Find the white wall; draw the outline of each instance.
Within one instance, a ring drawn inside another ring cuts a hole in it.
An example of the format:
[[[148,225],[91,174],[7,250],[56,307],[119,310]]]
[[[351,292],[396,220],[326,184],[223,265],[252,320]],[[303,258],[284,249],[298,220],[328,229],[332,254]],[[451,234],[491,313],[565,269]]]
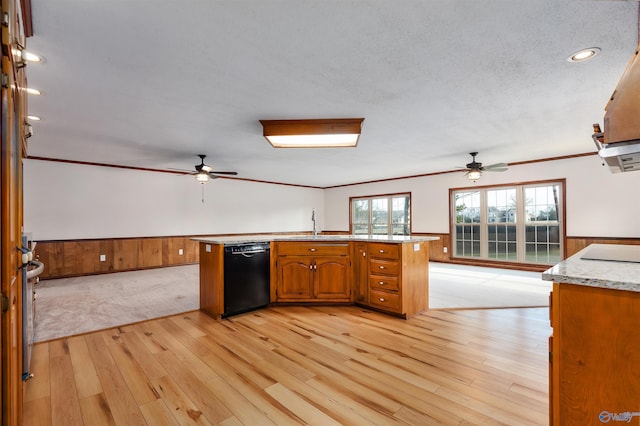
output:
[[[350,186],[325,190],[224,179],[218,179],[204,185],[205,202],[201,203],[202,189],[190,176],[34,160],[24,160],[24,185],[25,231],[32,232],[35,240],[220,234],[231,233],[290,232],[312,231],[311,208],[317,208],[318,230],[349,231],[349,197],[406,192],[412,192],[412,232],[449,233],[448,205],[449,188],[474,187],[466,179],[462,172]],[[640,237],[640,172],[611,174],[596,155],[584,157],[512,166],[504,173],[486,173],[475,185],[489,185],[566,178],[567,235],[591,237]]]
[[[490,185],[566,178],[566,226],[567,236],[610,237],[640,237],[640,172],[618,173],[612,174],[596,155],[590,156],[542,162],[510,167],[505,173],[485,172],[482,177],[475,185]],[[412,231],[419,233],[449,233],[449,188],[474,187],[461,172],[329,189],[325,190],[325,211],[324,230],[349,230],[349,197],[408,192],[412,193]]]
[[[323,190],[227,179],[216,179],[204,185],[204,203],[201,202],[203,188],[192,176],[35,160],[24,160],[24,230],[32,233],[35,240],[77,239],[100,238],[274,232],[300,232],[312,230],[311,211],[316,207],[318,228],[323,228]]]

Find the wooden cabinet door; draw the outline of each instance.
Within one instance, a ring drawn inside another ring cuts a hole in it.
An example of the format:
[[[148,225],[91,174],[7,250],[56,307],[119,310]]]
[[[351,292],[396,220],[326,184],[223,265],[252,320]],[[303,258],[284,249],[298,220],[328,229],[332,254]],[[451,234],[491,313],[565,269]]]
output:
[[[278,258],[277,269],[278,278],[277,279],[277,300],[304,299],[308,299],[312,297],[311,287],[313,275],[312,258],[303,256],[282,256]]]
[[[325,257],[317,257],[313,259],[314,281],[314,296],[318,299],[349,299],[350,295],[350,262],[348,256],[329,256]]]
[[[567,284],[554,284],[553,295],[553,348],[551,377],[553,388],[551,392],[553,421],[553,426],[600,424],[640,424],[640,419],[635,413],[639,412],[638,393],[640,386],[640,292]]]
[[[367,303],[368,299],[368,270],[367,247],[366,243],[357,243],[353,252],[353,263],[354,269],[353,273],[354,291],[354,302]]]

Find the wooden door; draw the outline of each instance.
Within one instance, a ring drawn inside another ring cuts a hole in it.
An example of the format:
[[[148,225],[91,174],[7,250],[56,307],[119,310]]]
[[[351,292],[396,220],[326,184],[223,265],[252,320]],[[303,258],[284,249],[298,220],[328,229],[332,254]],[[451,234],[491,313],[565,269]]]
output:
[[[278,278],[277,281],[277,297],[278,301],[290,299],[309,299],[312,297],[311,288],[313,269],[312,268],[312,257],[298,256],[279,256],[277,263]]]
[[[314,297],[318,299],[350,299],[350,262],[348,256],[329,256],[327,257],[316,257],[314,260]]]
[[[7,76],[9,84],[1,89],[2,114],[1,143],[2,154],[0,166],[1,170],[0,194],[2,199],[0,244],[1,256],[1,289],[3,301],[1,334],[2,372],[2,424],[21,424],[22,384],[22,298],[21,254],[17,248],[21,246],[22,222],[22,148],[20,140],[21,130],[19,126],[20,109],[19,98],[13,67],[8,56],[2,56],[2,74]]]

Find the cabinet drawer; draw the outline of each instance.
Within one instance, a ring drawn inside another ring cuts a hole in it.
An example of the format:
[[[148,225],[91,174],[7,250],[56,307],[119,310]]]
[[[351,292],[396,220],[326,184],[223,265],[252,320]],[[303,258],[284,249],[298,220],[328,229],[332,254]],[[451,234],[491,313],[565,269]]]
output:
[[[371,275],[369,278],[369,287],[375,290],[390,291],[398,291],[399,287],[398,278],[395,276]]]
[[[382,291],[370,290],[369,297],[369,304],[374,307],[380,308],[385,310],[397,312],[401,313],[401,307],[400,298],[397,293],[390,293]]]
[[[373,258],[399,259],[399,245],[397,244],[371,243],[369,243],[369,256]]]
[[[380,259],[370,258],[370,274],[377,274],[392,275],[397,276],[399,272],[399,261],[384,260]]]
[[[319,243],[305,242],[301,243],[295,242],[280,242],[276,244],[278,255],[304,255],[315,256],[319,255],[340,256],[349,256],[349,243]]]

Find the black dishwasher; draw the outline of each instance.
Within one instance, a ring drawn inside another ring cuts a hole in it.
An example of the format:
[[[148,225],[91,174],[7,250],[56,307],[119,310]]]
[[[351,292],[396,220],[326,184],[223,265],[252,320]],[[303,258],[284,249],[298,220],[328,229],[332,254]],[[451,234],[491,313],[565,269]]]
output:
[[[233,244],[225,245],[224,250],[224,309],[223,318],[268,306],[270,297],[270,244],[266,242],[253,242],[251,243]]]

